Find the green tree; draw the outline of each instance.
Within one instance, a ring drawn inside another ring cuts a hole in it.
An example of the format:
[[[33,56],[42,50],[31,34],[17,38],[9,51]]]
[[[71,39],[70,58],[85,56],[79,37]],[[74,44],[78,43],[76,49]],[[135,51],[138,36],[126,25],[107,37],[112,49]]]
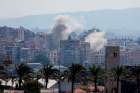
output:
[[[16,79],[16,74],[15,76],[14,71],[9,71],[9,78],[11,79],[12,87],[13,87],[15,79]]]
[[[28,75],[29,73],[33,73],[32,72],[31,68],[27,66],[28,65],[21,63],[23,64],[16,65],[16,72],[19,78],[19,82],[18,80],[19,86],[19,90],[21,88],[21,84],[24,83],[22,81],[24,76]]]
[[[44,86],[40,83],[39,84],[37,80],[32,80],[27,82],[26,81],[23,85],[23,89],[25,90],[25,93],[40,93],[40,89]]]
[[[5,65],[0,65],[0,79],[4,80],[6,83],[7,84],[9,76],[10,76],[9,73],[9,72]]]
[[[5,79],[6,76],[7,78],[8,72],[7,74],[7,69],[4,69],[6,68],[2,65],[0,65],[0,77],[1,79]]]
[[[47,88],[49,78],[55,74],[56,73],[56,69],[54,69],[52,65],[48,65],[48,63],[46,66],[45,64],[41,70],[41,72],[43,76],[45,79],[45,85],[46,83],[45,88]]]
[[[78,77],[80,73],[84,70],[86,69],[81,65],[79,64],[73,64],[69,67],[69,71],[70,73],[69,78],[71,79],[72,85],[72,93],[74,93],[74,85],[77,75]]]
[[[97,91],[97,82],[99,78],[99,76],[100,76],[102,71],[101,68],[94,65],[93,64],[90,68],[89,66],[89,71],[90,71],[94,79],[95,88],[94,92],[96,93]]]
[[[65,78],[65,76],[64,72],[59,71],[61,70],[56,70],[56,74],[54,76],[56,80],[57,78],[58,84],[59,93],[61,93],[61,80],[62,82]]]
[[[112,73],[114,78],[116,81],[116,93],[119,93],[119,91],[120,79],[124,76],[125,72],[125,69],[121,66],[117,66],[117,67],[112,69]]]
[[[41,71],[38,71],[34,73],[34,78],[36,78],[37,84],[37,88],[39,88],[39,81],[38,81],[41,77]]]

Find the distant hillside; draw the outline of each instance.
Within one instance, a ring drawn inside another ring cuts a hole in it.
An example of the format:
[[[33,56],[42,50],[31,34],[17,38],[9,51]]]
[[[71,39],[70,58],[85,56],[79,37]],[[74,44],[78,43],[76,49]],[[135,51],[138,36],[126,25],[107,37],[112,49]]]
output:
[[[65,14],[65,15],[69,15],[75,18],[80,19],[82,17],[84,20],[85,29],[89,29],[95,26],[100,29],[102,29],[108,31],[108,29],[120,29],[121,30],[116,30],[120,32],[125,30],[126,32],[127,30],[131,32],[131,31],[135,33],[136,32],[140,32],[140,8],[133,8],[133,9],[115,10],[102,10],[96,11],[82,12],[66,13],[56,14],[38,15],[34,15],[17,18],[7,19],[2,19],[0,20],[0,24],[1,26],[5,25],[10,26],[23,26],[27,28],[37,28],[35,27],[44,28],[42,29],[46,28],[46,29],[50,27],[53,23],[53,19],[58,15]],[[112,31],[114,30],[110,30]]]
[[[36,35],[31,31],[22,27],[16,28],[9,27],[5,26],[2,27],[0,27],[0,39],[10,39],[15,41],[18,37],[19,35],[19,31],[24,31],[24,36],[25,40],[30,40],[30,38],[32,38]]]

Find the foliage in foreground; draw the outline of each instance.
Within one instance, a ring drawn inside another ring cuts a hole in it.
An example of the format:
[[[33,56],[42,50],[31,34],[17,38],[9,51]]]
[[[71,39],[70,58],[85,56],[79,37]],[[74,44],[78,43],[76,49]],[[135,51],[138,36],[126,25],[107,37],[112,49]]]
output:
[[[32,80],[32,81],[27,82],[22,85],[24,86],[22,86],[25,91],[25,93],[40,93],[40,89],[43,88],[43,85],[36,80]]]

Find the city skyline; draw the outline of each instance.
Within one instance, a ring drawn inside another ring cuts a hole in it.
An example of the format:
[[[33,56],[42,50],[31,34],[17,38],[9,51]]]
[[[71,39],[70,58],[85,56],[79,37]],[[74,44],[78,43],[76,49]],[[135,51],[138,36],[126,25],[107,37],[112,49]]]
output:
[[[73,0],[40,0],[11,0],[13,1],[5,0],[0,0],[0,10],[1,12],[0,19],[4,18],[19,17],[30,15],[38,15],[45,14],[56,13],[71,12],[88,11],[98,10],[115,9],[121,9],[132,8],[136,8],[140,6],[140,1],[138,0],[115,0],[117,1],[109,0],[102,1],[100,0],[75,0],[77,1]]]
[[[140,25],[140,0],[0,0],[0,93],[140,93]]]

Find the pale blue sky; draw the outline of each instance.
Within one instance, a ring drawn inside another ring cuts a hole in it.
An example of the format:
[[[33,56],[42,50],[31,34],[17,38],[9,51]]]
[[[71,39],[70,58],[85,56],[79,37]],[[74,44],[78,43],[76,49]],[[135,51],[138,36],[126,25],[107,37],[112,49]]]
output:
[[[107,9],[116,9],[133,8],[140,7],[140,0],[0,0],[0,18],[18,17],[28,15],[36,15],[43,14],[54,13],[65,12],[82,11],[100,10]]]

